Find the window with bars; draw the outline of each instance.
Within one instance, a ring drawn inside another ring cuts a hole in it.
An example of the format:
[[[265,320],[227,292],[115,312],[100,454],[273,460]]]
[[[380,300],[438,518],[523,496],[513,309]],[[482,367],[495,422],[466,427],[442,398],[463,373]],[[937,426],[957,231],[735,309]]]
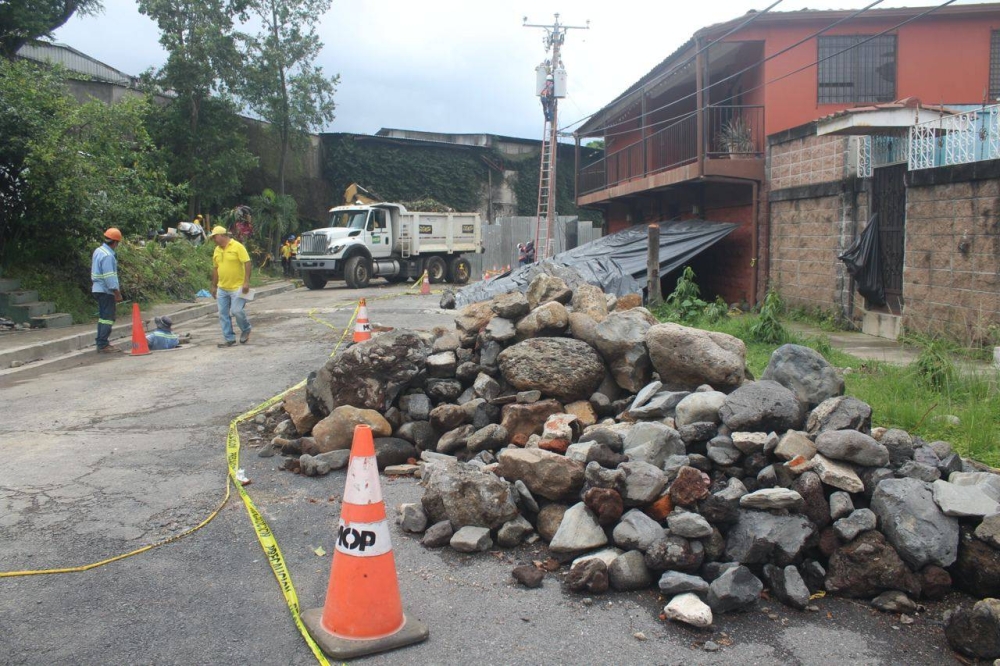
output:
[[[896,35],[885,35],[863,42],[870,37],[866,35],[836,35],[818,37],[818,104],[839,103],[869,103],[894,101],[896,97]]]
[[[1000,30],[994,30],[991,34],[990,69],[990,100],[995,101],[1000,101]]]

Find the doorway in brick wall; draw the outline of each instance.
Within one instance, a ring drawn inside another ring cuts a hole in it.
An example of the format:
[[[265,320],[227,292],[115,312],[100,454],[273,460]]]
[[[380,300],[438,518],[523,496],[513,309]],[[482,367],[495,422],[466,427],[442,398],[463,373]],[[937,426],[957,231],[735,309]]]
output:
[[[900,315],[903,303],[903,282],[906,192],[904,178],[907,168],[906,163],[873,169],[872,182],[872,212],[878,216],[879,224],[879,240],[882,264],[882,275],[887,308],[891,314]]]

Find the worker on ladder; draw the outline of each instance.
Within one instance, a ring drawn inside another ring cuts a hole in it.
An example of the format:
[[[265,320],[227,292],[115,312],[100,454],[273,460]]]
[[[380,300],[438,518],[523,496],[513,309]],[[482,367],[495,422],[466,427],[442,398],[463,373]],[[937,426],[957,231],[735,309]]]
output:
[[[552,122],[554,117],[555,99],[554,82],[552,74],[547,75],[545,84],[540,96],[544,117],[546,122]]]

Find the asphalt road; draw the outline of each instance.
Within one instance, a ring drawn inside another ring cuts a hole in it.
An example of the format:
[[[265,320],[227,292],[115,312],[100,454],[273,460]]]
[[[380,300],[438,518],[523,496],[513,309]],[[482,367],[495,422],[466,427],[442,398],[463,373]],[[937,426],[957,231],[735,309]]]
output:
[[[7,376],[0,389],[0,571],[70,567],[99,561],[161,540],[197,525],[222,501],[226,481],[225,440],[229,420],[301,380],[331,353],[361,294],[367,297],[372,323],[413,328],[454,325],[451,314],[437,309],[438,296],[403,296],[400,286],[352,291],[335,282],[322,292],[299,290],[252,303],[248,309],[255,328],[250,345],[218,350],[218,321],[208,317],[180,330],[196,338],[191,348],[139,357],[97,357],[82,367],[36,376]],[[541,590],[516,588],[509,575],[514,565],[545,557],[541,546],[469,556],[426,549],[393,526],[394,547],[404,606],[430,625],[428,642],[359,661],[364,663],[501,664],[935,664],[957,662],[944,642],[940,619],[946,605],[932,605],[909,626],[849,600],[821,599],[819,613],[798,612],[768,601],[749,614],[718,616],[712,630],[700,631],[659,620],[664,601],[655,591],[587,597],[563,592],[557,574],[548,575]],[[78,573],[0,578],[0,664],[308,664],[316,662],[294,625],[239,499],[234,495],[212,522],[190,536],[132,557]],[[304,609],[323,605],[344,479],[343,472],[316,479],[278,470],[282,457],[260,458],[255,453],[261,442],[244,437],[241,463],[252,482],[247,488],[277,537]],[[383,485],[391,520],[398,502],[418,501],[422,490],[413,479],[385,479]],[[312,309],[334,329],[308,318]],[[702,648],[708,640],[720,645],[716,653]]]

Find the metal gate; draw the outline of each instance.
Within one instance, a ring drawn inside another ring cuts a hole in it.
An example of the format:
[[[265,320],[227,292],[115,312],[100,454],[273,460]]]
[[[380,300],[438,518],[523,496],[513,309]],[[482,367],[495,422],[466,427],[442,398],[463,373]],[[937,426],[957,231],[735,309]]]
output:
[[[879,236],[882,265],[882,275],[887,306],[892,313],[900,315],[903,303],[903,281],[905,226],[905,212],[906,194],[904,180],[907,164],[896,165],[873,169],[872,188],[872,203],[873,211],[878,217],[880,227]]]

